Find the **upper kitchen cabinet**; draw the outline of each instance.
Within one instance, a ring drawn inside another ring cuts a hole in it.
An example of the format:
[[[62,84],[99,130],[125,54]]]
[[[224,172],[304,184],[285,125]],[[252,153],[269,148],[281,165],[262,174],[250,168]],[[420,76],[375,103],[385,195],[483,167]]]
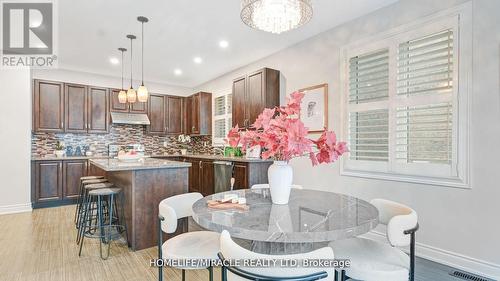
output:
[[[57,132],[80,133],[104,133],[108,132],[109,125],[108,96],[108,89],[83,85],[35,80],[33,113],[33,129],[37,132]]]
[[[110,92],[110,112],[122,112],[126,113],[129,112],[129,108],[128,103],[120,103],[118,97],[118,95],[120,91],[119,89],[112,89]]]
[[[279,105],[280,97],[280,72],[269,68],[265,68],[233,80],[232,123],[233,127],[237,125],[241,128],[247,128],[253,123],[261,112],[266,108],[272,108]]]
[[[64,129],[65,132],[74,133],[83,133],[87,132],[88,125],[87,120],[87,86],[83,85],[71,84],[64,84],[64,91],[65,103],[64,110],[65,114]]]
[[[136,102],[131,104],[127,103],[120,103],[118,99],[118,95],[120,91],[119,89],[112,89],[110,92],[110,104],[109,108],[110,112],[134,113],[142,113],[147,114],[148,112],[148,104],[147,102],[141,103],[143,102]]]
[[[104,133],[108,132],[109,128],[109,113],[108,109],[109,97],[107,88],[93,87],[88,87],[87,104],[87,128],[89,133]]]
[[[167,126],[167,134],[174,135],[178,135],[183,133],[183,119],[184,121],[183,99],[185,98],[172,96],[167,96],[165,100],[166,104]]]
[[[148,100],[149,104],[149,111],[148,116],[151,124],[147,127],[148,134],[163,135],[166,133],[166,129],[165,104],[165,95],[150,95]]]
[[[33,101],[33,130],[39,132],[64,132],[64,84],[59,82],[35,80],[34,84]]]
[[[205,92],[199,92],[187,98],[186,107],[186,114],[187,124],[186,133],[193,135],[212,135],[212,94]]]
[[[149,102],[149,111],[148,115],[150,120],[150,124],[148,127],[148,133],[156,135],[178,135],[183,133],[183,125],[184,113],[183,106],[184,102],[182,97],[161,95],[150,95]]]

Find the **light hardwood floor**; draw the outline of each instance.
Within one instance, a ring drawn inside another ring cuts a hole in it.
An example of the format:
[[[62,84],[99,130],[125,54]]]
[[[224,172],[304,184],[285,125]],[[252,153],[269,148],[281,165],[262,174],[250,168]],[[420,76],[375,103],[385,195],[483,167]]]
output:
[[[76,231],[73,223],[74,205],[56,208],[38,209],[30,213],[24,213],[0,216],[0,281],[113,281],[138,281],[157,280],[157,269],[150,266],[150,260],[157,256],[157,248],[151,248],[135,252],[129,251],[124,244],[113,243],[111,249],[111,257],[107,260],[101,260],[99,256],[99,245],[95,239],[86,239],[82,252],[82,257],[78,257],[78,247],[75,242]],[[186,273],[188,281],[201,280],[208,280],[208,274],[206,270],[191,270]],[[168,268],[164,268],[164,273],[167,278],[164,280],[181,280],[180,271]],[[215,280],[220,280],[220,272],[215,271]]]
[[[0,216],[0,281],[119,281],[140,281],[157,280],[157,269],[149,266],[150,260],[156,257],[158,251],[155,247],[135,252],[129,251],[124,244],[113,243],[111,250],[111,257],[107,260],[101,260],[99,256],[99,245],[95,239],[86,239],[82,253],[82,257],[78,258],[78,247],[75,242],[76,231],[73,223],[74,205],[56,208],[38,209],[30,213],[24,213]],[[416,281],[459,281],[459,279],[448,275],[452,268],[419,258],[417,258],[416,273]],[[208,274],[206,270],[191,270],[186,273],[187,281],[202,280],[208,280]],[[169,268],[164,268],[165,280],[181,280],[180,271]],[[214,273],[215,281],[220,281],[220,271],[216,269]],[[199,230],[198,226],[191,222],[189,226],[191,230]]]

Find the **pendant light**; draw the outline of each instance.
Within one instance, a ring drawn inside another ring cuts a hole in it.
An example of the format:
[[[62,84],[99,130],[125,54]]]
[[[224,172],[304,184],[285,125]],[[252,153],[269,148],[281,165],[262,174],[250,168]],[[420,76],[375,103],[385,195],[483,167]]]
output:
[[[127,101],[127,94],[125,90],[124,89],[124,52],[128,51],[127,50],[126,48],[118,48],[118,49],[121,53],[121,64],[122,68],[121,79],[121,89],[118,95],[118,99],[119,103],[126,103]]]
[[[130,52],[131,56],[130,69],[130,87],[127,92],[127,101],[130,103],[135,103],[137,98],[137,96],[136,92],[133,87],[132,71],[133,65],[133,59],[132,46],[133,42],[132,41],[137,38],[136,37],[135,35],[129,35],[125,36],[129,39],[130,39]]]
[[[142,45],[141,49],[142,55],[141,62],[142,60],[142,67],[141,65],[142,71],[142,82],[140,87],[138,88],[137,93],[137,97],[139,102],[147,102],[148,96],[148,90],[144,84],[144,23],[148,23],[148,18],[147,18],[143,16],[139,16],[137,19],[140,23],[141,21],[142,29],[142,33],[141,37]]]

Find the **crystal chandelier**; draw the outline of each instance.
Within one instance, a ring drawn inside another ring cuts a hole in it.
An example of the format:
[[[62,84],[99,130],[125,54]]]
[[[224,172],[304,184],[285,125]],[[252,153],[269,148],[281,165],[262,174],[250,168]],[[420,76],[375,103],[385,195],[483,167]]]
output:
[[[242,7],[240,16],[243,22],[250,27],[269,32],[278,34],[298,27],[305,24],[312,18],[313,12],[311,0],[242,0]]]

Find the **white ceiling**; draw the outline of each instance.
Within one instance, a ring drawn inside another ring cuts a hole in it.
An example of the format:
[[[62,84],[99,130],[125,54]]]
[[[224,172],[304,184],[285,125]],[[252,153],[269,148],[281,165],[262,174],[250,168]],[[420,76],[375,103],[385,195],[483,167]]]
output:
[[[110,65],[109,58],[113,56],[120,57],[117,47],[125,47],[129,50],[129,43],[125,37],[128,33],[136,34],[140,40],[140,24],[135,20],[138,15],[147,16],[151,21],[145,25],[145,80],[189,87],[194,87],[230,71],[264,57],[326,30],[390,4],[398,0],[313,0],[314,15],[312,21],[300,28],[280,35],[276,35],[252,29],[243,24],[239,18],[240,0],[117,0],[62,0],[58,2],[59,26],[59,68],[116,76],[122,75],[120,65]],[[140,41],[136,40],[134,46],[134,78],[140,78]],[[224,50],[217,45],[222,38],[229,42],[229,47]],[[196,55],[203,58],[203,64],[194,64],[193,59]],[[175,76],[173,72],[175,68],[180,68],[184,73],[180,76]],[[129,66],[129,52],[124,62],[127,74]]]

